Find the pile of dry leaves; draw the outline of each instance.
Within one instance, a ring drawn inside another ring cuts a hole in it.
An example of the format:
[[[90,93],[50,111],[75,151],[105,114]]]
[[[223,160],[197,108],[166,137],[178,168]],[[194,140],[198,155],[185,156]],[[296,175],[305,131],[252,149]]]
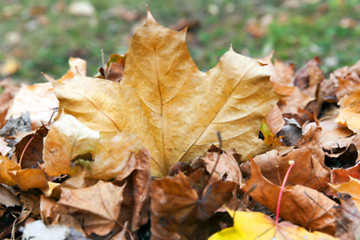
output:
[[[86,61],[75,58],[69,59],[70,69],[62,78],[55,80],[45,74],[50,83],[16,86],[10,81],[1,81],[0,110],[0,238],[50,239],[151,239],[225,239],[335,239],[356,239],[360,236],[359,219],[360,165],[358,164],[360,145],[358,133],[360,129],[360,63],[336,70],[326,79],[321,71],[319,59],[314,58],[296,72],[293,65],[271,60],[272,56],[256,60],[237,54],[231,49],[221,57],[217,66],[205,73],[199,71],[189,54],[185,40],[186,31],[174,31],[160,26],[148,12],[147,23],[134,34],[126,56],[112,55],[96,77],[86,77]],[[294,163],[283,191],[280,187],[289,168],[289,161]],[[277,211],[282,222],[275,222],[272,218]],[[282,197],[279,209],[278,198],[281,191]]]

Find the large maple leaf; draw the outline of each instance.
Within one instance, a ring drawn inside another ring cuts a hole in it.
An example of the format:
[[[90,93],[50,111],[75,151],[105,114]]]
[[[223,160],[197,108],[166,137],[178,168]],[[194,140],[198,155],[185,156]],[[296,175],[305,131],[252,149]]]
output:
[[[221,57],[217,66],[205,73],[199,70],[191,58],[186,45],[186,30],[178,32],[166,28],[157,23],[148,11],[147,22],[143,27],[137,30],[131,41],[125,64],[125,72],[120,83],[100,79],[81,76],[76,76],[67,82],[51,80],[60,103],[60,110],[74,116],[91,129],[103,132],[111,132],[122,131],[138,135],[142,139],[142,143],[150,150],[152,158],[151,170],[153,175],[158,176],[167,175],[172,165],[178,161],[187,161],[195,156],[202,155],[205,150],[218,141],[216,132],[220,131],[222,136],[224,149],[235,148],[244,158],[264,151],[267,147],[258,137],[260,122],[271,110],[279,97],[273,90],[269,78],[271,73],[256,60],[237,54],[231,49]]]

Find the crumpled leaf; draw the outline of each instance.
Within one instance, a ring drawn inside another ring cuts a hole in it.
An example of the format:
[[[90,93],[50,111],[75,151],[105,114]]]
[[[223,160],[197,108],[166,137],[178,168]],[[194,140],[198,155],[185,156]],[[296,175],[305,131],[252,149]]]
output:
[[[289,222],[282,222],[276,226],[274,220],[262,213],[258,212],[252,212],[234,211],[228,210],[229,214],[234,217],[234,226],[230,228],[227,228],[211,236],[208,240],[246,240],[250,239],[269,240],[284,240],[293,239],[322,240],[330,240],[335,238],[327,234],[316,231],[314,232],[310,232],[303,228],[295,225]]]
[[[54,89],[50,83],[39,83],[28,86],[23,84],[18,92],[14,98],[11,106],[8,110],[6,117],[7,120],[12,116],[16,118],[20,116],[24,112],[30,112],[30,116],[32,129],[36,129],[40,127],[43,123],[48,123],[52,118],[58,107],[58,101],[54,93]]]
[[[203,236],[206,226],[206,221],[213,215],[215,211],[228,201],[229,201],[233,194],[233,191],[236,185],[234,182],[226,181],[212,181],[203,189],[203,185],[207,183],[209,176],[204,175],[203,171],[198,170],[188,177],[181,172],[175,177],[166,177],[154,180],[152,184],[151,215],[151,226],[152,238],[157,239],[184,239],[193,239],[197,236]]]
[[[85,231],[89,234],[92,232],[102,236],[109,233],[114,226],[120,213],[120,206],[123,199],[122,195],[124,187],[120,187],[108,182],[99,181],[97,184],[87,188],[79,189],[72,189],[62,188],[60,200],[57,202],[60,204],[68,207],[69,212],[79,212],[74,216],[83,222]],[[68,212],[58,212],[60,214],[68,214]]]
[[[335,232],[335,220],[334,216],[336,203],[321,193],[313,189],[298,185],[290,187],[286,187],[282,197],[280,212],[280,217],[291,222],[312,230],[324,232],[333,235]],[[253,199],[267,207],[270,211],[275,212],[277,208],[277,202],[280,191],[280,187],[272,183],[262,176],[259,166],[251,159],[251,177],[245,184],[242,190],[248,193]]]
[[[331,173],[331,183],[334,184],[338,184],[342,183],[347,182],[350,180],[350,177],[357,179],[360,179],[360,163],[359,163],[354,166],[346,169],[333,169]]]
[[[48,131],[48,130],[45,126],[41,126],[39,129],[21,139],[15,146],[15,153],[17,158],[20,164],[20,160],[21,162],[21,167],[24,168],[35,168],[39,166],[43,161],[42,155],[43,149],[43,140],[46,135],[47,135]]]
[[[15,193],[9,190],[9,186],[6,187],[6,184],[4,187],[1,183],[0,188],[0,204],[5,206],[8,207],[21,206],[21,202],[20,201],[15,195]]]
[[[336,215],[335,215],[339,221],[337,221],[336,236],[340,238],[341,240],[352,239],[358,239],[360,236],[360,213],[358,209],[352,200],[352,197],[348,194],[337,194],[340,195],[341,203],[342,203],[340,207],[336,209]]]
[[[244,184],[244,180],[240,171],[239,165],[235,159],[232,155],[225,152],[213,145],[208,151],[200,160],[204,161],[205,167],[208,173],[210,173],[214,170],[213,174],[217,174],[219,179],[226,179],[227,181],[231,181],[237,183],[240,187]],[[218,160],[217,166],[215,165]]]
[[[132,39],[126,60],[125,72],[120,83],[112,82],[100,79],[76,76],[66,84],[51,80],[60,103],[60,110],[73,115],[90,128],[99,131],[106,132],[123,131],[142,136],[141,142],[150,150],[152,159],[152,175],[161,176],[168,174],[173,164],[179,161],[188,161],[192,158],[200,155],[213,144],[218,142],[216,131],[221,131],[223,138],[223,144],[225,151],[235,147],[242,156],[253,155],[263,151],[268,147],[257,137],[261,119],[267,115],[278,100],[278,96],[272,89],[272,85],[269,80],[270,72],[255,60],[239,55],[231,49],[221,57],[218,65],[206,73],[200,72],[192,60],[186,46],[185,31],[177,32],[163,27],[154,20],[149,12],[146,25],[137,31]]]

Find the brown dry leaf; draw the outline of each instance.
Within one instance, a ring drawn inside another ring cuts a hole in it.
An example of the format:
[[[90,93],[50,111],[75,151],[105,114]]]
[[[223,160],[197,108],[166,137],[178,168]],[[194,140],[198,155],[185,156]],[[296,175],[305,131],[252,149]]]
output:
[[[203,190],[203,185],[207,183],[209,176],[204,174],[204,171],[198,170],[187,178],[181,171],[176,177],[166,177],[154,180],[152,184],[151,217],[152,226],[151,227],[152,237],[155,239],[180,239],[196,239],[198,237],[204,238],[206,226],[206,221],[213,215],[216,210],[229,201],[233,194],[233,191],[236,185],[234,182],[226,181],[214,181],[208,185]]]
[[[308,229],[324,232],[333,235],[335,232],[335,220],[334,216],[336,203],[321,193],[313,189],[298,185],[290,187],[286,187],[282,197],[280,212],[280,217],[293,223],[304,227]],[[280,191],[280,187],[272,183],[262,176],[259,166],[251,159],[251,177],[245,184],[242,190],[249,193],[250,196],[256,201],[264,205],[272,212],[276,212],[278,198]]]
[[[222,151],[218,147],[212,146],[208,151],[201,159],[204,161],[207,172],[210,173],[214,170],[214,173],[216,173],[219,179],[224,179],[234,182],[240,186],[240,187],[244,184],[244,180],[240,171],[239,165],[235,159],[232,155]],[[218,160],[217,166],[215,165]]]
[[[339,114],[336,119],[335,121],[340,124],[342,124],[346,126],[353,131],[359,134],[360,130],[360,120],[359,122],[360,112],[359,110],[360,106],[360,89],[356,89],[350,93],[339,100],[338,104],[340,105],[340,109]]]
[[[4,183],[11,186],[16,185],[16,183],[9,173],[8,171],[19,170],[22,168],[15,162],[11,160],[4,156],[0,156],[0,183]]]
[[[6,187],[6,184],[5,186],[1,184],[0,187],[0,204],[5,206],[8,207],[21,206],[21,203],[17,197],[16,197],[14,192],[9,190],[9,186]]]
[[[54,115],[54,111],[58,108],[58,101],[54,93],[54,90],[50,83],[41,83],[28,86],[23,84],[20,89],[17,93],[13,100],[13,102],[7,113],[6,117],[7,121],[11,116],[15,117],[19,117],[23,112],[30,112],[30,116],[32,129],[36,129],[40,127],[43,123],[47,123],[51,120]]]
[[[128,222],[129,227],[132,231],[136,231],[139,227],[147,222],[149,217],[150,205],[150,189],[151,185],[150,162],[150,158],[148,150],[142,149],[132,158],[136,160],[136,164],[128,164],[134,166],[133,171],[126,179],[126,184],[123,195],[124,199],[121,206],[121,214],[119,220],[121,223]]]
[[[70,212],[78,212],[74,216],[84,221],[84,229],[88,234],[93,233],[100,235],[104,235],[110,232],[115,225],[120,212],[120,206],[123,199],[123,192],[124,186],[120,187],[108,182],[99,181],[97,184],[87,188],[79,189],[72,189],[62,188],[60,200],[57,202],[60,204],[68,207]],[[68,214],[68,211],[62,214]]]
[[[360,163],[358,163],[358,164],[352,167],[345,169],[333,169],[331,173],[331,183],[334,184],[338,184],[342,183],[347,182],[350,180],[350,177],[357,179],[360,179]]]
[[[24,168],[35,168],[39,166],[42,162],[43,142],[44,137],[48,134],[48,130],[45,126],[41,126],[39,129],[21,139],[15,146],[15,154],[20,164],[21,161],[21,167]]]
[[[103,132],[115,132],[120,131],[129,132],[142,137],[141,142],[150,150],[152,159],[151,171],[154,176],[163,176],[168,174],[173,164],[179,161],[188,161],[192,158],[200,155],[213,144],[218,142],[216,132],[220,131],[223,137],[223,144],[225,151],[235,147],[242,156],[253,155],[264,151],[267,147],[258,137],[260,122],[271,110],[279,98],[272,89],[272,85],[269,80],[270,74],[258,61],[239,55],[231,49],[220,58],[218,65],[206,73],[200,72],[192,60],[186,46],[185,31],[178,32],[167,29],[156,22],[149,12],[146,24],[136,32],[131,41],[126,60],[126,70],[120,83],[112,82],[100,79],[76,76],[66,84],[50,79],[60,102],[60,111],[72,114],[91,129]]]
[[[322,71],[321,68],[321,62],[320,58],[316,57],[315,57],[309,61],[299,70],[295,73],[294,79],[294,83],[298,88],[304,92],[309,96],[314,97],[316,88],[313,87],[316,87],[323,79],[324,81],[324,76]]]
[[[305,108],[309,103],[315,99],[314,97],[311,97],[307,95],[302,91],[299,88],[295,87],[295,88],[291,95],[286,97],[283,97],[279,102],[279,107],[282,113],[285,114],[294,114],[298,113],[299,109],[305,109]]]
[[[276,134],[282,129],[285,124],[285,120],[284,120],[281,112],[278,106],[276,104],[269,114],[265,119],[266,123],[270,129],[272,133]]]
[[[287,182],[287,185],[301,185],[321,191],[325,190],[328,186],[327,184],[330,179],[329,169],[322,166],[321,162],[323,163],[324,159],[324,155],[320,158],[316,154],[312,155],[312,149],[308,147],[301,147],[303,148],[293,150],[284,156],[280,156],[276,150],[273,150],[264,154],[256,156],[254,160],[259,167],[263,176],[276,185],[281,185],[289,166],[288,162],[292,159],[295,163]]]
[[[337,221],[337,227],[336,236],[340,238],[341,240],[354,239],[358,239],[360,236],[360,213],[359,211],[352,200],[352,197],[348,194],[341,194],[340,198],[341,198],[342,202],[341,206],[336,210],[336,215],[335,215],[339,221]]]
[[[335,84],[336,88],[336,96],[338,100],[352,92],[355,89],[359,87],[360,83],[360,60],[353,65],[353,66],[349,67],[345,67],[338,69],[333,73],[333,78],[336,78]],[[332,76],[330,76],[330,80],[331,78]]]
[[[329,184],[330,187],[337,192],[342,193],[347,193],[351,195],[356,206],[359,211],[360,211],[360,180],[350,177],[349,176],[350,180],[349,181],[344,183],[338,184]]]

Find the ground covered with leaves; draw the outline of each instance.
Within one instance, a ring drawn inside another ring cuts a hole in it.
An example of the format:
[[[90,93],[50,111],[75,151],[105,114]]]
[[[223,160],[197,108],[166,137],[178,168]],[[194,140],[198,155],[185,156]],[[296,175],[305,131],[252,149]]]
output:
[[[0,238],[47,239],[280,239],[357,239],[359,235],[359,195],[360,179],[358,162],[360,147],[359,133],[360,63],[335,70],[326,80],[321,69],[321,59],[312,58],[296,72],[293,65],[272,58],[254,59],[236,53],[231,47],[220,59],[215,67],[206,72],[199,71],[189,54],[186,44],[186,31],[171,30],[159,25],[148,11],[146,23],[135,32],[126,55],[112,55],[94,78],[86,76],[86,61],[79,58],[70,58],[68,72],[57,81],[44,73],[49,83],[16,86],[9,80],[1,81],[0,137]]]

